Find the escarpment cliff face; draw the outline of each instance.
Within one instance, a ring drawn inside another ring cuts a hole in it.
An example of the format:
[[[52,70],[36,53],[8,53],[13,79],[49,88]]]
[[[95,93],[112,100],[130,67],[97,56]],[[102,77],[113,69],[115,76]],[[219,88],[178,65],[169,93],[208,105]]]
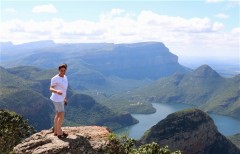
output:
[[[63,127],[63,132],[70,134],[65,138],[59,139],[58,137],[53,134],[51,130],[44,130],[31,136],[15,147],[14,148],[13,153],[16,154],[64,154],[68,153],[75,154],[99,154],[104,153],[104,148],[109,144],[108,139],[109,134],[110,136],[110,131],[106,128],[105,127],[93,126],[83,126],[81,127]]]
[[[118,44],[113,46],[112,50],[107,52],[102,51],[101,54],[88,54],[81,57],[84,61],[90,64],[94,69],[99,71],[107,76],[112,76],[110,75],[118,76],[122,78],[139,79],[144,79],[146,78],[155,79],[172,74],[175,72],[180,72],[184,73],[189,71],[188,69],[178,63],[178,57],[170,52],[168,48],[162,43],[158,42],[141,42],[143,43],[123,44]]]
[[[190,110],[185,110],[177,112],[171,114],[147,131],[144,135],[139,141],[141,144],[155,142],[159,143],[161,145],[168,145],[170,149],[176,150],[180,150],[187,154],[239,154],[240,150],[230,141],[226,137],[219,133],[216,126],[215,126],[213,121],[207,114],[200,110],[196,109],[192,109]]]
[[[39,41],[16,45],[10,43],[4,44],[1,50],[2,60],[3,61],[1,65],[5,67],[14,67],[20,65],[29,65],[44,68],[53,68],[63,61],[70,65],[69,69],[74,71],[68,75],[70,85],[71,81],[75,81],[72,85],[76,84],[75,78],[80,79],[81,84],[87,82],[90,87],[95,84],[102,84],[106,81],[104,76],[116,76],[124,78],[137,79],[143,79],[147,78],[152,79],[157,79],[161,77],[170,75],[176,72],[183,72],[181,73],[189,72],[189,69],[179,64],[177,56],[171,53],[169,49],[161,42],[145,42],[126,44],[98,43],[79,43],[67,44],[55,43],[52,41]],[[18,60],[16,62],[16,56]],[[91,82],[95,83],[91,84]]]

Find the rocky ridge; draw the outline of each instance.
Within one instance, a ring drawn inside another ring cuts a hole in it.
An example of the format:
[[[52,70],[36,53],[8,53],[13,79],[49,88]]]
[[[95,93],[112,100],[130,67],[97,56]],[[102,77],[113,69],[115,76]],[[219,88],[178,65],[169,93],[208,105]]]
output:
[[[224,136],[218,132],[217,128],[214,123],[210,116],[209,116],[204,112],[200,110],[196,109],[188,109],[171,114],[166,118],[158,123],[148,130],[140,140],[140,144],[144,144],[154,142],[158,143],[162,146],[164,145],[168,145],[170,149],[175,150],[180,150],[184,153],[189,154],[239,154],[240,150],[230,141]]]

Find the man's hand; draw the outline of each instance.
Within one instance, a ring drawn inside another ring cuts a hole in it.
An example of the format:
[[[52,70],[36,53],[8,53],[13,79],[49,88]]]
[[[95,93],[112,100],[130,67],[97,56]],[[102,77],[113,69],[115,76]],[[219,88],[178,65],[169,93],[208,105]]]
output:
[[[64,100],[64,105],[67,105],[68,102],[66,97]]]
[[[62,95],[62,94],[61,90],[57,90],[56,92],[57,94]]]

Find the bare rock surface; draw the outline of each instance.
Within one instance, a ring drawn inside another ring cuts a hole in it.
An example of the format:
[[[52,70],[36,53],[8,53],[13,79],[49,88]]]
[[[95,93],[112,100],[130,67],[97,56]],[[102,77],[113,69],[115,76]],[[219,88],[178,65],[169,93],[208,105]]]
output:
[[[82,126],[78,127],[63,127],[62,130],[69,135],[65,138],[60,139],[52,133],[52,130],[44,130],[40,132],[34,134],[15,147],[14,148],[13,153],[18,154],[99,154],[103,153],[104,148],[108,145],[108,136],[109,136],[111,132],[105,127],[95,126]]]

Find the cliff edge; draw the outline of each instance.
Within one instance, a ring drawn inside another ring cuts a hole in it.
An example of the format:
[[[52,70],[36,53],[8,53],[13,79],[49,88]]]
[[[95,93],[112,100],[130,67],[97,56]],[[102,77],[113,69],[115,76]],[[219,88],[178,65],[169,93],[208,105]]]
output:
[[[111,132],[106,127],[94,126],[82,126],[78,127],[64,127],[62,128],[65,133],[70,134],[65,138],[60,139],[52,133],[52,130],[44,130],[33,135],[26,139],[21,143],[14,147],[13,153],[16,154],[57,154],[64,154],[69,153],[73,154],[78,153],[86,154],[84,153],[91,154],[99,154],[104,153],[103,151],[105,147],[109,144],[108,140],[108,136],[109,136]]]

